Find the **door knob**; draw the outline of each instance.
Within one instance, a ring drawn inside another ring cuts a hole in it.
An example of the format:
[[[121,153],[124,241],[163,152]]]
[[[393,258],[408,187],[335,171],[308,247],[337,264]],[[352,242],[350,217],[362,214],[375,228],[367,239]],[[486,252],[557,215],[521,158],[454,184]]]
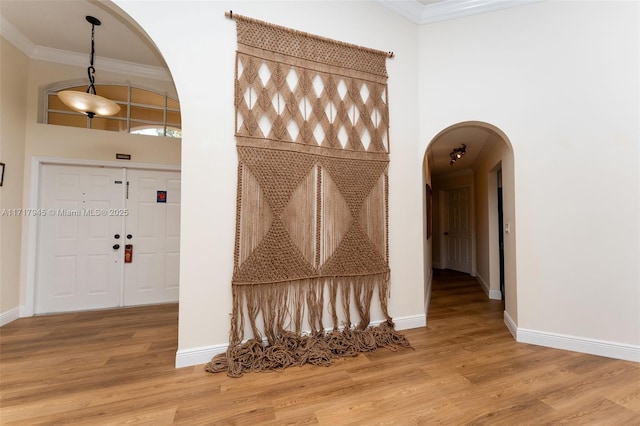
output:
[[[115,234],[114,237],[115,239],[119,239],[120,238],[120,234]]]
[[[113,244],[113,249],[116,250],[117,250],[121,247],[120,246],[119,244],[115,244],[114,246]]]
[[[132,234],[127,234],[127,239],[132,239]]]
[[[447,236],[449,235],[449,232],[444,232],[444,235]]]

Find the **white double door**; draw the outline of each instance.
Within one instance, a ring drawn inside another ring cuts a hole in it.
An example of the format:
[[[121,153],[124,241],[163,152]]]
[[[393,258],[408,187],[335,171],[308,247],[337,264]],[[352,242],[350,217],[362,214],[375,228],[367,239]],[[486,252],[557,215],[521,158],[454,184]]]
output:
[[[180,204],[180,173],[176,171],[149,170],[67,165],[43,165],[39,188],[38,227],[35,290],[35,313],[46,313],[86,310],[114,307],[173,302],[178,300],[179,278]],[[125,264],[125,253],[130,247],[131,261]]]

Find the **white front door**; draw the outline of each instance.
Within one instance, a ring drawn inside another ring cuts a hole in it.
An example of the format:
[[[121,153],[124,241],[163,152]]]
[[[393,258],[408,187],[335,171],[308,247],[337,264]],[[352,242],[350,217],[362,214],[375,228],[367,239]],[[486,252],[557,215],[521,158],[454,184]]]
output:
[[[39,191],[37,252],[35,286],[35,313],[61,312],[178,301],[180,199],[180,172],[152,171],[102,167],[57,165],[45,165],[42,169]],[[132,263],[125,263],[126,244],[132,244]],[[158,191],[166,191],[167,200],[157,198]]]
[[[131,263],[125,264],[125,278],[124,299],[126,305],[169,302],[178,301],[180,225],[180,203],[181,199],[180,172],[166,171],[128,170],[127,179],[129,183],[127,204],[129,213],[126,220],[126,245],[131,244],[132,254]]]
[[[118,306],[121,298],[122,265],[121,250],[114,249],[114,235],[122,234],[124,228],[123,217],[116,214],[124,210],[124,189],[122,169],[49,165],[44,167],[41,177],[39,207],[36,211],[39,216],[39,234],[37,258],[35,312],[40,313],[70,311]]]
[[[447,190],[447,218],[445,226],[445,233],[447,260],[446,268],[466,273],[471,273],[471,223],[470,192],[468,187],[456,189]]]

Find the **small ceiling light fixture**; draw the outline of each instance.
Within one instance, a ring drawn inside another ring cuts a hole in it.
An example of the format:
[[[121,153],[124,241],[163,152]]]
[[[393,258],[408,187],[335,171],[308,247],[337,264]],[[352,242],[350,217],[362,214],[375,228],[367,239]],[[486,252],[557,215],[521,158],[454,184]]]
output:
[[[456,161],[466,154],[466,145],[461,143],[461,147],[457,148],[455,148],[451,151],[450,156],[451,159],[449,164],[452,166],[453,165],[454,165]]]
[[[96,115],[103,116],[109,116],[117,114],[120,110],[120,106],[114,102],[106,98],[97,95],[94,84],[95,80],[94,55],[95,51],[94,46],[94,34],[95,26],[101,25],[101,21],[92,16],[86,16],[86,20],[92,25],[91,34],[91,45],[90,64],[87,70],[89,81],[89,85],[85,93],[72,90],[67,90],[58,92],[58,96],[65,105],[74,110],[82,113],[86,115],[91,119]]]

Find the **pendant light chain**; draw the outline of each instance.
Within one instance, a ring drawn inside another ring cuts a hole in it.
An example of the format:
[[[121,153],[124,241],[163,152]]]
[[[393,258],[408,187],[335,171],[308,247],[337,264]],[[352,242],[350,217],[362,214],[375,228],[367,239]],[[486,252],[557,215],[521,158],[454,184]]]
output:
[[[94,52],[95,54],[94,41],[95,25],[96,24],[92,23],[91,38],[91,48],[90,61],[90,65],[87,70],[88,78],[90,83],[87,89],[86,93],[90,93],[96,95],[96,90],[94,85],[95,81],[94,72],[95,74],[94,61]]]

